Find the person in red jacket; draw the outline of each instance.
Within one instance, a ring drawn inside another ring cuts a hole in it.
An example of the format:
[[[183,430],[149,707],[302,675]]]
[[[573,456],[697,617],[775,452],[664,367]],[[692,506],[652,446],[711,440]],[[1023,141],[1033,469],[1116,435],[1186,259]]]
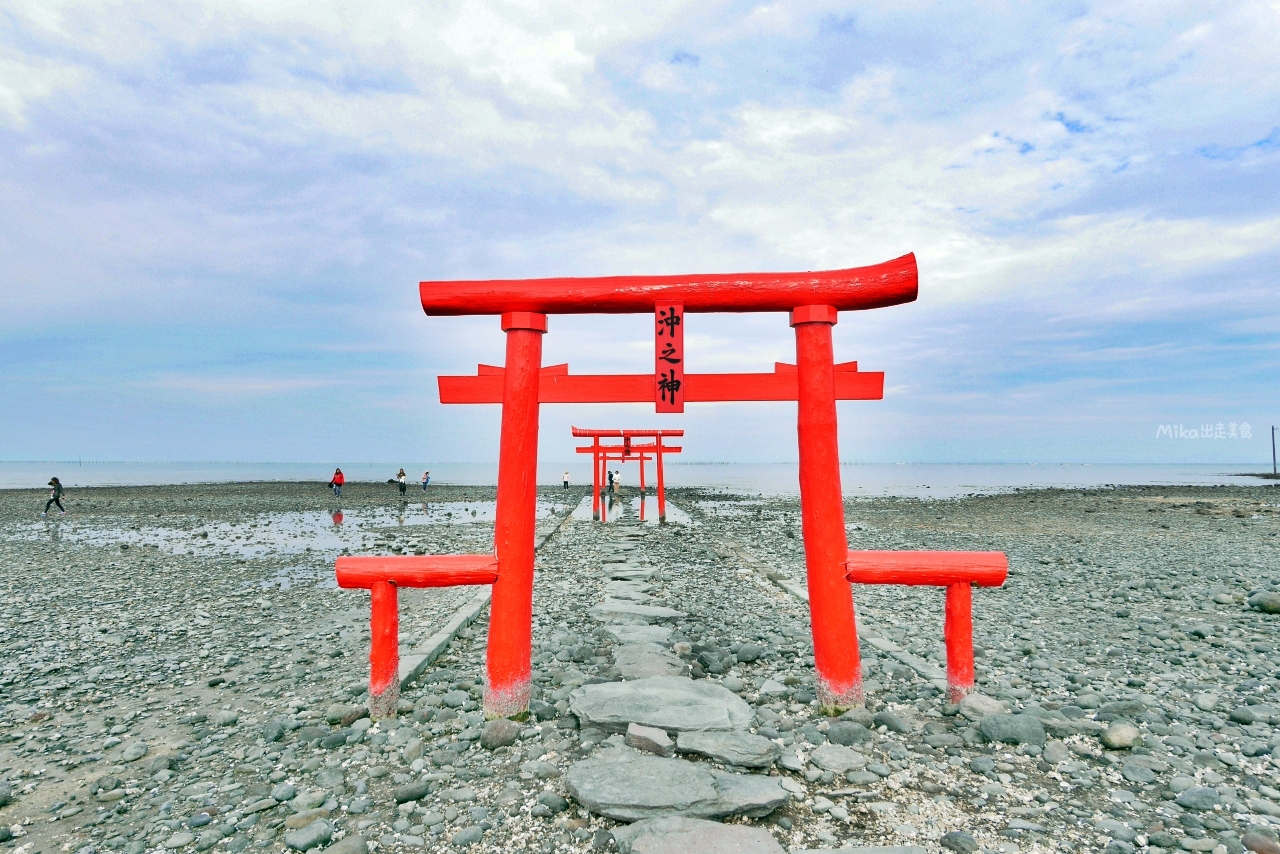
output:
[[[332,487],[335,497],[341,497],[342,486],[345,482],[345,478],[340,468],[337,468],[329,484]]]

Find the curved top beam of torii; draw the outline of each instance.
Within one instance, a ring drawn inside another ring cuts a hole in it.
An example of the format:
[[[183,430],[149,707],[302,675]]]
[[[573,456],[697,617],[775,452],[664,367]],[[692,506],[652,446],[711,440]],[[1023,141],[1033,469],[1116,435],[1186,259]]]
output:
[[[919,282],[914,253],[877,265],[830,271],[576,278],[442,281],[420,282],[421,303],[427,315],[498,315],[509,312],[534,312],[544,314],[619,314],[652,312],[656,303],[683,303],[685,312],[782,312],[808,305],[828,305],[840,310],[871,309],[915,301]]]

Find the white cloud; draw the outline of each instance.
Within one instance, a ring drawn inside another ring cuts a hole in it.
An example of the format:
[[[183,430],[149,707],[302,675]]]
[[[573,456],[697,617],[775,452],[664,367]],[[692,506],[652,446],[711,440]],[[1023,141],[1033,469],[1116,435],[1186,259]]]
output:
[[[917,252],[923,281],[920,305],[857,322],[886,358],[908,359],[893,342],[908,339],[936,365],[954,350],[984,351],[1003,366],[1022,357],[1000,346],[972,316],[1018,311],[1030,335],[1077,334],[1089,324],[1133,324],[1190,313],[1234,329],[1228,272],[1280,252],[1280,213],[1264,192],[1242,199],[1280,157],[1275,115],[1280,115],[1280,9],[1274,2],[1114,4],[1065,12],[927,4],[655,4],[455,2],[432,4],[11,2],[12,24],[0,42],[0,189],[11,204],[0,215],[0,322],[7,330],[118,321],[313,326],[324,341],[340,325],[356,359],[409,358],[425,372],[441,360],[475,359],[493,343],[459,320],[453,333],[415,313],[416,278],[841,267]],[[744,324],[707,327],[689,345],[717,369],[787,358],[788,332],[748,335]],[[270,397],[309,390],[256,364],[245,374],[167,372],[168,391]],[[575,364],[635,357],[639,346],[625,331],[615,355],[600,328],[585,328],[563,355]],[[1102,362],[1154,358],[1161,349],[1107,346]],[[966,318],[945,348],[936,342],[949,318]],[[1256,275],[1246,287],[1274,292],[1275,282]],[[1202,188],[1185,164],[1205,169]]]
[[[58,92],[73,88],[85,78],[82,69],[49,59],[26,57],[5,51],[0,46],[0,128],[9,123],[21,129],[28,126],[27,110],[29,105],[38,103]]]

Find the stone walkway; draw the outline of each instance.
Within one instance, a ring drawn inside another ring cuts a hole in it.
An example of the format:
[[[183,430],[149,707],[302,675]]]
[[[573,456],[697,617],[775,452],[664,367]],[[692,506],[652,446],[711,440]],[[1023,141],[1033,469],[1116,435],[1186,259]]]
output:
[[[601,569],[605,598],[589,612],[618,643],[612,654],[622,681],[585,685],[570,693],[570,710],[584,727],[597,727],[611,733],[601,750],[569,767],[566,778],[570,796],[594,813],[619,821],[637,822],[613,836],[623,851],[783,852],[776,840],[764,829],[705,821],[736,816],[763,817],[791,799],[778,778],[749,771],[772,766],[780,751],[773,742],[746,731],[755,714],[747,703],[718,683],[689,678],[685,662],[662,646],[673,630],[665,623],[688,616],[653,594],[648,581],[661,572],[640,555],[645,533],[626,516],[612,527]],[[694,758],[674,758],[676,752]]]

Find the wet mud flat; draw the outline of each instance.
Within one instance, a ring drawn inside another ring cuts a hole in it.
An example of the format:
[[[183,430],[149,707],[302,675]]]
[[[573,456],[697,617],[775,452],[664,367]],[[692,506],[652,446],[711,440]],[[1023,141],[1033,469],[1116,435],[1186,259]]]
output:
[[[1271,750],[1280,755],[1280,648],[1267,594],[1280,582],[1280,495],[1271,487],[1046,491],[939,501],[876,499],[845,504],[851,548],[1001,549],[1009,553],[1012,574],[1004,589],[974,591],[979,689],[990,701],[956,709],[908,660],[941,664],[942,591],[859,587],[853,591],[863,626],[902,647],[900,658],[863,643],[868,705],[835,721],[817,714],[806,606],[778,582],[805,580],[797,501],[696,490],[671,491],[690,525],[562,522],[583,492],[540,490],[542,532],[556,531],[539,552],[534,624],[534,714],[521,724],[486,725],[481,708],[486,615],[464,631],[403,695],[400,717],[372,725],[362,716],[368,649],[368,593],[332,589],[332,559],[339,553],[484,552],[491,548],[492,489],[431,487],[426,509],[382,484],[350,484],[339,502],[317,484],[256,484],[74,490],[67,518],[39,520],[40,492],[1,492],[0,782],[0,850],[49,851],[359,850],[618,850],[637,805],[600,784],[599,763],[637,777],[631,795],[651,805],[669,780],[755,786],[768,794],[746,804],[686,797],[670,809],[767,834],[782,851],[881,845],[957,851],[1239,850],[1280,830],[1280,783]],[[750,710],[733,724],[734,749],[681,750],[698,741],[670,724],[671,749],[645,741],[591,710],[598,692],[654,679],[712,688]],[[439,628],[473,591],[403,591],[400,628],[405,646]]]

